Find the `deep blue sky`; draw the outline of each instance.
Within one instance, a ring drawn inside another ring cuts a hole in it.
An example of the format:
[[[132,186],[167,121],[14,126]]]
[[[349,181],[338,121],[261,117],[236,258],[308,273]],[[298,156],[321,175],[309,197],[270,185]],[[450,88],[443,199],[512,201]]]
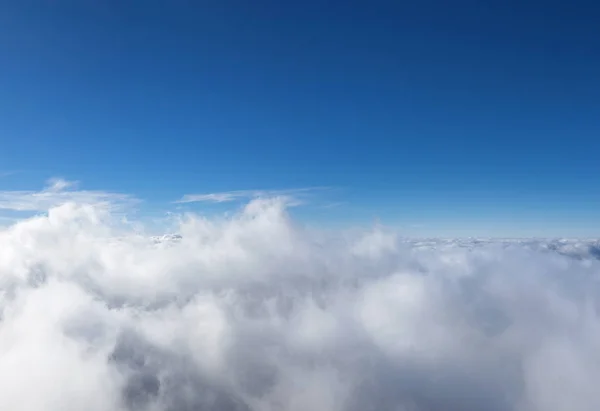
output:
[[[552,234],[600,234],[600,3],[589,1],[337,1],[22,1],[3,1],[0,6],[0,171],[21,171],[0,181],[1,190],[39,188],[47,177],[58,176],[81,181],[85,188],[123,191],[140,196],[152,204],[164,204],[185,194],[248,189],[281,189],[316,186],[336,186],[336,200],[347,201],[326,217],[354,221],[379,215],[387,223],[445,229],[472,228],[490,234],[546,228]]]

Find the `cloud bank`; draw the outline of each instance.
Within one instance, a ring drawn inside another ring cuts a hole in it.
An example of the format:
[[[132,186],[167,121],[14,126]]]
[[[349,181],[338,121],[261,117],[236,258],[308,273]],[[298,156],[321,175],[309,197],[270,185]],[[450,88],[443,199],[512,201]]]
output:
[[[289,218],[281,199],[257,199],[228,220],[207,220],[190,214],[180,218],[177,235],[149,239],[119,226],[107,205],[70,202],[51,209],[47,215],[23,220],[0,232],[0,409],[19,411],[109,411],[122,410],[183,411],[191,410],[240,411],[388,411],[597,411],[600,405],[597,383],[600,379],[600,265],[596,243],[528,241],[410,241],[380,227],[367,232],[320,232],[299,226]],[[12,198],[12,205],[25,203]]]

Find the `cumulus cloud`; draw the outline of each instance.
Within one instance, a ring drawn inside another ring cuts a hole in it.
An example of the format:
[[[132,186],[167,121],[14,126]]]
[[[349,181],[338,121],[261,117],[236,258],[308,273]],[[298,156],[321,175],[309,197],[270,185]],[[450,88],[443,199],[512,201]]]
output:
[[[0,210],[6,210],[23,211],[44,212],[52,208],[69,202],[73,202],[83,204],[93,204],[118,208],[135,204],[138,200],[131,195],[95,190],[75,190],[77,183],[58,178],[49,179],[47,186],[43,189],[39,191],[30,190],[14,191],[0,191]]]
[[[321,232],[296,224],[287,214],[282,199],[262,198],[251,201],[240,213],[225,220],[211,220],[191,215],[181,216],[176,235],[150,239],[114,224],[111,209],[99,204],[65,204],[51,209],[47,215],[26,219],[0,231],[0,409],[23,411],[107,410],[348,411],[446,411],[451,410],[538,411],[593,411],[600,409],[596,383],[600,378],[600,262],[592,244],[575,241],[411,241],[379,226],[367,232]]]

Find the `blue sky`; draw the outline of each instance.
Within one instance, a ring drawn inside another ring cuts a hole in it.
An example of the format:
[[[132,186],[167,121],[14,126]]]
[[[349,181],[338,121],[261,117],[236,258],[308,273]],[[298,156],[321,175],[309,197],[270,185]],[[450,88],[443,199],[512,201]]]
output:
[[[143,199],[146,212],[163,210],[184,195],[220,193],[235,190],[289,190],[321,186],[297,212],[305,221],[354,224],[378,217],[385,223],[426,235],[600,235],[600,191],[597,181],[600,169],[600,6],[593,2],[467,1],[387,1],[221,2],[161,1],[92,2],[58,1],[1,2],[0,8],[0,189],[4,198],[41,190],[49,177],[80,181],[79,189],[125,193]],[[207,201],[184,204],[200,211]]]

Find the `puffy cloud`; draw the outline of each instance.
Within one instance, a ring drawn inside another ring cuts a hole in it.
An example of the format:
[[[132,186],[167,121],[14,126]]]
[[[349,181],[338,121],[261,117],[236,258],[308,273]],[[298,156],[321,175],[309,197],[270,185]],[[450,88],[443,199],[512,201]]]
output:
[[[226,220],[210,220],[189,214],[181,217],[177,235],[146,239],[117,225],[111,208],[101,204],[67,203],[51,209],[47,215],[20,221],[0,233],[0,409],[39,411],[91,409],[95,411],[132,410],[172,411],[195,410],[241,410],[426,411],[451,410],[543,411],[600,410],[600,398],[594,385],[600,378],[600,266],[596,243],[579,241],[453,240],[409,241],[380,226],[366,233],[322,232],[298,225],[288,216],[282,200],[263,198],[250,202],[240,213]],[[54,188],[60,194],[68,187],[55,181]]]

